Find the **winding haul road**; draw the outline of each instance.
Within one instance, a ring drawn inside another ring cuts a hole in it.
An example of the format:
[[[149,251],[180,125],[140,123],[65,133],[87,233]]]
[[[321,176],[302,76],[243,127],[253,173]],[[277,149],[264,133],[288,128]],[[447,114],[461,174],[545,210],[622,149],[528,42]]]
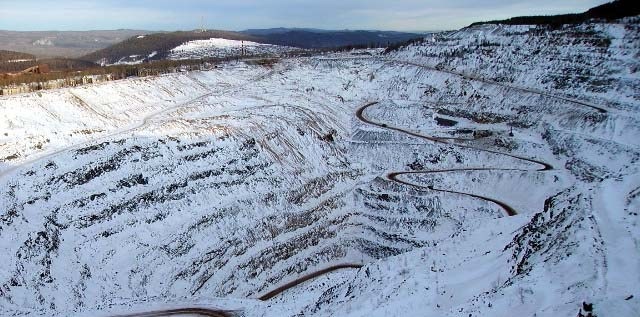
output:
[[[194,316],[223,317],[231,317],[236,315],[228,311],[211,309],[195,307],[191,308],[179,308],[173,309],[152,311],[136,313],[111,316],[114,317],[154,317],[177,316],[185,315]]]
[[[368,103],[358,109],[355,114],[358,119],[362,122],[382,128],[391,130],[407,134],[411,136],[446,145],[453,145],[458,147],[476,150],[510,157],[538,165],[537,169],[496,168],[484,167],[472,167],[434,170],[412,171],[401,171],[389,173],[386,177],[390,180],[404,185],[441,192],[463,195],[487,201],[495,204],[505,211],[508,216],[513,216],[518,214],[514,208],[499,200],[492,198],[475,194],[456,191],[445,189],[439,189],[432,186],[425,186],[407,181],[401,178],[402,175],[444,173],[456,171],[479,171],[483,170],[508,171],[548,171],[554,168],[549,164],[535,159],[518,156],[513,154],[466,145],[447,141],[450,140],[455,141],[458,139],[452,138],[441,138],[425,135],[371,120],[364,115],[366,109],[380,103],[376,101]]]
[[[363,122],[372,125],[410,135],[411,136],[442,144],[450,144],[458,147],[477,150],[510,157],[535,164],[541,166],[537,169],[519,169],[475,167],[439,170],[409,171],[392,172],[388,174],[387,178],[392,181],[409,186],[441,192],[463,195],[484,200],[495,204],[501,207],[508,216],[512,216],[517,215],[517,211],[506,203],[492,198],[469,193],[455,191],[444,189],[437,189],[432,186],[425,186],[407,181],[400,177],[404,175],[419,174],[440,173],[458,171],[471,171],[484,170],[507,171],[548,171],[553,170],[553,166],[545,162],[530,158],[515,155],[508,153],[492,150],[461,144],[456,144],[455,141],[463,141],[466,139],[446,138],[442,138],[429,136],[370,120],[363,115],[366,109],[379,103],[380,102],[371,102],[363,106],[356,111],[356,117]],[[407,65],[445,73],[488,84],[502,87],[527,93],[535,94],[568,102],[578,106],[587,107],[602,113],[608,113],[606,109],[586,102],[561,96],[532,88],[516,86],[494,81],[478,76],[418,63],[407,61],[392,59],[382,59],[387,62]],[[450,140],[454,142],[448,142]]]
[[[361,264],[342,264],[333,266],[305,275],[268,292],[257,298],[260,300],[265,301],[270,299],[280,294],[285,291],[314,278],[337,270],[351,268],[358,269],[364,266]]]
[[[386,177],[390,180],[404,185],[441,192],[463,195],[487,201],[495,204],[502,208],[508,216],[512,216],[517,215],[517,211],[512,207],[505,203],[496,199],[479,195],[443,189],[437,189],[430,186],[425,186],[413,183],[402,179],[401,176],[412,174],[422,174],[443,173],[457,171],[486,171],[490,170],[497,171],[546,171],[553,170],[552,166],[545,162],[530,158],[523,157],[503,152],[485,149],[477,147],[449,142],[450,141],[467,140],[449,137],[443,138],[425,135],[368,119],[364,114],[366,109],[380,103],[376,101],[368,103],[358,109],[355,114],[358,119],[365,123],[387,129],[403,133],[440,144],[453,145],[458,147],[477,150],[506,156],[538,165],[537,169],[496,168],[486,167],[476,167],[434,170],[416,171],[402,171],[389,173]],[[362,268],[363,264],[343,264],[326,268],[303,276],[270,291],[258,297],[259,300],[266,301],[300,284],[317,277],[337,270],[349,268]]]
[[[413,183],[402,179],[401,176],[412,174],[422,174],[443,173],[457,171],[546,171],[553,170],[553,167],[548,163],[534,159],[519,156],[508,153],[461,144],[452,143],[448,141],[468,140],[448,137],[442,138],[425,135],[386,124],[373,121],[367,118],[364,114],[366,109],[380,103],[376,101],[368,103],[358,109],[355,114],[358,119],[365,123],[387,129],[403,133],[440,144],[453,145],[458,147],[477,150],[506,156],[538,165],[537,169],[498,168],[484,167],[475,167],[448,169],[417,171],[402,171],[389,173],[386,177],[390,180],[404,185],[441,192],[463,195],[487,201],[495,204],[502,208],[508,216],[512,216],[517,215],[517,211],[512,207],[505,203],[496,199],[479,195],[443,189],[437,189],[431,186],[425,186]],[[258,297],[259,300],[266,301],[300,284],[317,277],[337,270],[349,268],[362,268],[363,264],[343,264],[326,268],[303,276],[270,291]]]
[[[187,315],[191,316],[224,317],[232,317],[237,315],[236,312],[223,310],[197,307],[187,307],[183,308],[180,308],[142,312],[127,314],[109,316],[112,317],[154,317],[177,316]],[[364,266],[361,264],[339,264],[322,269],[298,278],[292,281],[278,287],[256,298],[262,301],[266,301],[290,289],[319,276],[342,269],[358,269]]]
[[[486,149],[463,144],[458,144],[454,141],[465,141],[465,139],[459,138],[443,138],[425,135],[411,131],[370,120],[363,115],[366,109],[379,103],[380,102],[371,102],[363,106],[356,111],[356,117],[363,122],[372,125],[406,134],[415,137],[441,144],[448,144],[463,148],[471,149],[511,157],[520,160],[535,164],[541,166],[537,169],[521,169],[499,168],[476,167],[436,170],[391,172],[387,176],[388,179],[395,182],[409,186],[441,192],[463,195],[484,200],[495,204],[501,207],[508,216],[512,216],[517,215],[517,211],[506,203],[492,198],[469,193],[455,191],[444,189],[437,189],[432,186],[424,186],[401,179],[401,175],[440,173],[458,171],[474,171],[483,170],[506,171],[548,171],[553,170],[553,166],[545,162],[530,158],[514,155],[509,153]],[[486,79],[481,77],[414,62],[391,59],[383,59],[388,62],[408,65],[427,69],[432,71],[441,72],[457,76],[476,81],[520,91],[539,95],[564,101],[581,106],[590,108],[596,110],[601,113],[607,113],[607,110],[598,106],[578,100],[567,98],[531,88],[514,86]],[[447,142],[451,140],[454,142]]]

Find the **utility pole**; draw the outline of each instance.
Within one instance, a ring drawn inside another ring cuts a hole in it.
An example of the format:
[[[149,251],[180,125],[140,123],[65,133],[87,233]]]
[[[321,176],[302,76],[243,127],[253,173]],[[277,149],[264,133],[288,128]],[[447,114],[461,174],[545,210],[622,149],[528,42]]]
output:
[[[434,259],[433,262],[431,269],[432,272],[435,273],[435,287],[434,292],[435,290],[434,302],[436,303],[436,307],[439,308],[440,308],[438,301],[440,294],[439,285],[438,268],[436,267],[436,263]]]

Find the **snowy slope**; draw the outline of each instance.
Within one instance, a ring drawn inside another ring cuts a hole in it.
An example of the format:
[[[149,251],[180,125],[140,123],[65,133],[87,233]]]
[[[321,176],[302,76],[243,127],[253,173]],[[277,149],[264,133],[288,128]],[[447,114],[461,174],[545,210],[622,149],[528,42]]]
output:
[[[566,35],[587,26],[565,28],[540,35],[527,27],[482,26],[439,36],[438,41],[419,44],[388,55],[347,54],[282,60],[271,68],[233,63],[212,71],[125,80],[97,85],[0,98],[0,180],[0,252],[8,256],[0,257],[0,315],[105,315],[199,305],[241,312],[248,316],[340,315],[345,316],[555,316],[576,315],[583,301],[592,302],[598,316],[633,316],[640,308],[637,290],[640,277],[640,254],[638,250],[639,172],[637,74],[630,70],[637,60],[619,56],[638,56],[639,48],[633,45],[615,45],[618,38],[638,38],[636,25],[624,20],[620,24],[590,25],[598,37],[613,37],[606,51],[601,42],[567,41]],[[468,45],[468,39],[492,30],[492,53],[469,53],[469,58],[439,58]],[[351,266],[313,278],[265,301],[256,299],[283,285],[320,270],[343,263]],[[591,81],[577,85],[573,80],[585,64],[598,65],[593,71],[608,75],[609,84],[601,87]],[[546,68],[563,67],[564,87],[545,82]],[[531,61],[507,50],[540,51]],[[507,81],[492,75],[501,72],[511,76]],[[585,52],[582,60],[574,58],[577,51]],[[507,216],[507,205],[516,215]]]
[[[277,56],[283,53],[294,50],[293,48],[282,46],[245,41],[231,40],[219,38],[213,38],[206,40],[196,40],[187,42],[170,50],[169,54],[169,58],[174,60],[200,58],[240,56],[244,54],[249,55],[260,55]]]

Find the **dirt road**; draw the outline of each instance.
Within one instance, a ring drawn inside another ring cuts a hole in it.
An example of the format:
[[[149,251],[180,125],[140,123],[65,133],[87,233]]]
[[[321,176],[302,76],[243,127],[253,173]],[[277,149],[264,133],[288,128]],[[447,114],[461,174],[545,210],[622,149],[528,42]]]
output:
[[[270,299],[280,294],[285,291],[290,289],[298,285],[314,278],[337,270],[349,268],[353,268],[357,269],[362,267],[362,264],[340,264],[342,265],[337,265],[326,268],[306,275],[296,279],[277,288],[259,297],[260,300],[265,301]]]
[[[204,308],[193,307],[191,308],[181,308],[143,312],[128,314],[111,316],[114,317],[152,317],[175,316],[197,316],[220,317],[231,317],[237,315],[228,311],[220,310],[216,310]]]
[[[473,167],[450,169],[434,170],[412,171],[399,171],[390,173],[386,176],[390,180],[404,185],[441,192],[463,195],[487,201],[495,204],[502,208],[508,216],[512,216],[517,215],[517,211],[512,207],[500,200],[475,194],[436,188],[432,186],[425,186],[407,181],[401,178],[401,175],[442,173],[456,171],[474,171],[483,170],[506,171],[548,171],[554,168],[549,164],[535,159],[518,156],[508,153],[455,143],[456,138],[447,138],[445,139],[418,133],[389,125],[385,123],[377,122],[368,119],[364,114],[365,110],[370,107],[378,104],[380,102],[370,102],[359,108],[354,115],[362,122],[382,128],[391,130],[407,134],[411,136],[431,141],[435,143],[453,145],[458,147],[476,150],[511,157],[541,166],[537,169],[494,168],[486,167]]]

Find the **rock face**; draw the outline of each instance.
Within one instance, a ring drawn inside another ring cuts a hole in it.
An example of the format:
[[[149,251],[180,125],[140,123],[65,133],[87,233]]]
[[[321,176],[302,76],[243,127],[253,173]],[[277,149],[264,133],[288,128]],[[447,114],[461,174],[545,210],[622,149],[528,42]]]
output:
[[[0,98],[0,315],[70,315],[129,311],[131,306],[185,305],[194,301],[232,310],[242,309],[247,316],[340,315],[517,315],[555,316],[576,314],[586,300],[598,315],[630,316],[640,308],[636,292],[640,274],[638,245],[640,100],[638,29],[637,18],[613,24],[592,24],[553,29],[517,26],[479,26],[437,36],[435,42],[416,44],[385,55],[344,53],[328,56],[282,60],[271,67],[231,63],[215,70],[131,80]],[[263,302],[254,299],[301,277],[341,263],[353,267],[324,274]],[[507,218],[504,205],[518,214]]]

